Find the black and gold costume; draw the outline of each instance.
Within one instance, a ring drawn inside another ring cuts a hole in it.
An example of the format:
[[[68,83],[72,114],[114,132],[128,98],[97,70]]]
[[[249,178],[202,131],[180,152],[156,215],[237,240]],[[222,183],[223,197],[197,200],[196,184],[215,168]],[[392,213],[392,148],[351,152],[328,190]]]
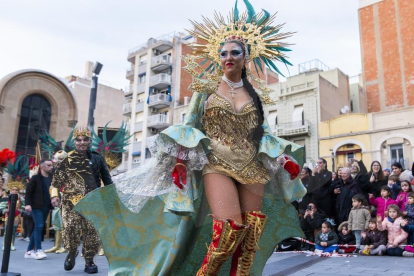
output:
[[[71,151],[66,159],[61,162],[57,169],[52,182],[52,186],[62,191],[61,213],[62,211],[64,249],[71,251],[76,250],[80,243],[81,234],[83,238],[83,244],[82,253],[85,258],[93,258],[98,252],[100,245],[99,238],[95,229],[90,222],[86,220],[80,215],[72,210],[78,201],[90,192],[100,187],[101,179],[106,186],[112,183],[111,177],[103,157],[97,153],[93,152],[80,153],[76,151]]]

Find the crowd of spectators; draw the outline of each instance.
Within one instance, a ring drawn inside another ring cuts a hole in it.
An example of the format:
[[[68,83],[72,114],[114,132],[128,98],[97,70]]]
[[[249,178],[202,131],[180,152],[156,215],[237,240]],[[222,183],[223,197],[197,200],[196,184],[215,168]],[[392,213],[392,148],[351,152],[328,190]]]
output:
[[[313,169],[304,166],[301,173],[301,180],[307,190],[307,194],[300,200],[293,203],[297,210],[300,220],[301,227],[305,234],[307,240],[315,243],[315,247],[307,243],[302,244],[302,250],[318,250],[322,252],[332,252],[349,253],[371,255],[386,255],[414,257],[414,162],[411,170],[405,170],[399,162],[392,164],[391,169],[383,168],[380,162],[374,160],[368,169],[361,160],[349,159],[346,167],[339,167],[336,172],[328,171],[326,159],[320,158]]]

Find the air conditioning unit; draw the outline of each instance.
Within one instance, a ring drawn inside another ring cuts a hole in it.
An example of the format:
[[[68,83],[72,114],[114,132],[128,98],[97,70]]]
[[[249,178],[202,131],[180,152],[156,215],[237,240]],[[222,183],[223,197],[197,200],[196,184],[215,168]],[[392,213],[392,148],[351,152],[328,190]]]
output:
[[[150,133],[153,134],[157,134],[158,133],[158,129],[154,128],[150,128]]]
[[[155,49],[153,51],[154,55],[156,55],[156,56],[161,54],[161,52],[159,50]]]
[[[150,112],[152,113],[156,113],[159,111],[155,108],[150,108]]]

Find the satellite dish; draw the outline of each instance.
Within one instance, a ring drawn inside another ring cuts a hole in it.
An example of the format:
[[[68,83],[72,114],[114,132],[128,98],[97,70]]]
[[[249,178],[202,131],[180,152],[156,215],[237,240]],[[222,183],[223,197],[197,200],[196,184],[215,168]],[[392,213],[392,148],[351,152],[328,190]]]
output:
[[[345,105],[344,108],[346,111],[349,111],[349,109],[350,111],[349,106]]]
[[[341,111],[340,109],[341,114],[345,114],[346,112],[345,108],[341,108]]]

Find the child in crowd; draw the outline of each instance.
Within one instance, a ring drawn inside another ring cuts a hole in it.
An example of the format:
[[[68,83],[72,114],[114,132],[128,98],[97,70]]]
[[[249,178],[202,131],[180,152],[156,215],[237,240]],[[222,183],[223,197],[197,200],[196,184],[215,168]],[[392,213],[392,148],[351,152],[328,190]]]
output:
[[[377,227],[377,218],[371,218],[369,222],[368,231],[366,232],[361,232],[362,239],[361,240],[361,249],[359,253],[367,255],[368,251],[365,247],[369,247],[369,255],[377,255],[381,256],[386,252],[387,236],[387,231],[379,231]]]
[[[409,193],[413,192],[413,190],[409,181],[408,180],[405,180],[401,181],[401,190],[396,200],[400,208],[401,212],[404,212],[405,210],[405,205],[407,201],[407,197]]]
[[[398,246],[401,244],[405,244],[407,240],[408,233],[403,230],[400,225],[403,220],[401,216],[399,207],[395,204],[391,204],[387,209],[388,215],[389,216],[382,221],[382,217],[379,215],[377,215],[377,226],[380,231],[388,230],[388,238],[387,251],[387,255],[394,256],[402,256],[404,249]]]
[[[384,214],[388,207],[392,204],[398,205],[396,201],[390,197],[391,195],[391,190],[387,185],[386,187],[385,185],[381,187],[381,197],[374,198],[373,194],[369,194],[369,200],[370,204],[377,208],[376,216],[380,215],[383,220],[385,216]]]
[[[351,245],[355,245],[355,237],[353,233],[349,230],[348,226],[348,222],[344,222],[339,225],[338,230],[339,244],[340,244],[338,252],[341,253],[351,253],[355,250],[355,246],[348,246]]]
[[[408,237],[408,242],[403,253],[403,256],[406,257],[414,257],[414,225],[409,225],[407,220],[406,219],[401,222],[401,228],[410,235]]]
[[[16,204],[15,217],[13,227],[12,238],[11,247],[11,251],[15,251],[16,249],[14,245],[16,233],[20,220],[20,213],[21,201],[19,196]],[[7,227],[7,218],[10,214],[9,210],[11,203],[9,199],[7,207],[8,208],[3,211],[6,213],[5,222],[5,230]],[[19,187],[15,186],[13,186],[11,192],[11,194],[18,194],[19,192]],[[2,250],[4,250],[5,239],[6,235],[6,230],[4,234],[3,245]]]
[[[399,179],[399,177],[395,175],[390,175],[388,179],[388,186],[391,190],[391,192],[390,197],[395,200],[396,200],[397,196],[399,193],[401,189]]]
[[[407,195],[407,202],[405,205],[405,210],[403,213],[403,214],[407,220],[409,225],[410,225],[414,224],[414,192],[412,192]]]
[[[371,216],[368,207],[364,204],[366,200],[362,194],[356,194],[352,199],[352,205],[353,207],[350,212],[348,220],[349,224],[349,230],[352,230],[355,236],[356,240],[356,248],[354,253],[358,253],[360,249],[361,239],[361,231],[365,231],[368,227]]]
[[[335,246],[338,242],[338,237],[334,230],[333,232],[331,223],[326,221],[326,222],[322,223],[322,226],[321,231],[319,231],[315,238],[315,252],[320,252],[318,253],[327,252],[332,252],[337,250],[338,248],[339,247]]]

